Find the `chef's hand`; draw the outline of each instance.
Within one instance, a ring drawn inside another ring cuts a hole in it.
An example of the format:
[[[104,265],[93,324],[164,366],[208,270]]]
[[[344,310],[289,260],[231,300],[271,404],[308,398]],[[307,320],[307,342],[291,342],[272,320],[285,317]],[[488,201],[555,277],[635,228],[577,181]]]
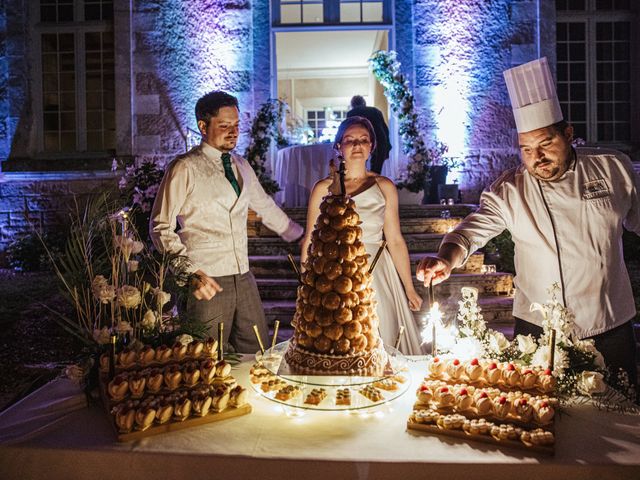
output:
[[[213,279],[206,274],[201,270],[197,270],[192,278],[193,294],[196,299],[201,300],[209,300],[215,296],[219,292],[223,291],[222,287]]]
[[[437,256],[426,256],[419,263],[416,272],[416,277],[418,280],[423,282],[424,286],[429,286],[432,281],[434,286],[448,279],[452,270],[451,264],[447,261]]]

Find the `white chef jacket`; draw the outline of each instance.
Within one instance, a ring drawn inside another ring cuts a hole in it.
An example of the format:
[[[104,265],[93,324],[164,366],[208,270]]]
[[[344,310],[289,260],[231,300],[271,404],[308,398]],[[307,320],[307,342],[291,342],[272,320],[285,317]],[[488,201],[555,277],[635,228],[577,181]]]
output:
[[[246,273],[249,269],[248,256],[247,215],[249,207],[262,217],[262,222],[287,241],[294,241],[302,235],[303,229],[286,215],[265,192],[248,162],[238,155],[232,154],[232,166],[241,189],[239,198],[225,175],[220,152],[203,141],[199,146],[173,160],[168,166],[161,183],[152,210],[150,220],[150,235],[155,246],[161,252],[173,253],[186,256],[189,260],[188,273],[200,269],[212,277]],[[180,227],[176,234],[176,220]]]
[[[580,338],[596,335],[616,327],[631,319],[636,313],[630,282],[623,257],[622,240],[623,227],[640,235],[640,217],[639,182],[628,157],[622,153],[608,150],[580,148],[576,150],[576,159],[562,177],[554,182],[541,181],[530,175],[523,165],[507,171],[482,194],[478,210],[470,215],[443,239],[443,243],[455,243],[466,250],[467,257],[505,229],[509,230],[515,243],[516,290],[513,315],[541,326],[541,312],[530,312],[531,302],[544,303],[549,299],[548,288],[558,281],[565,304],[575,315],[577,333]]]

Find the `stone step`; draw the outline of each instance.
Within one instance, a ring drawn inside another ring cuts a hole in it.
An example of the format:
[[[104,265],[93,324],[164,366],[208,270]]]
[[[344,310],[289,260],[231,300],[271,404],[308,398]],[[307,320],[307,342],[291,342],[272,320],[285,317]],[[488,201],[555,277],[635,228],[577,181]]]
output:
[[[249,264],[253,273],[256,278],[295,278],[295,273],[286,255],[255,255],[249,257]],[[484,259],[484,253],[478,252],[471,256],[465,265],[461,268],[454,270],[454,273],[480,273]],[[425,253],[414,253],[410,255],[410,261],[412,270],[412,274],[415,274],[417,263],[424,257]],[[300,261],[300,257],[295,254],[294,259],[299,266]]]
[[[445,282],[434,288],[436,299],[442,297],[459,297],[461,288],[465,286],[472,286],[478,289],[480,295],[488,296],[507,295],[512,291],[512,276],[507,273],[489,273],[485,274],[475,273],[464,273],[462,274],[454,274]],[[291,299],[295,300],[299,283],[296,278],[256,278],[262,300]],[[414,276],[414,285],[421,296],[427,298],[428,290]]]
[[[248,240],[248,252],[250,256],[258,256],[287,255],[288,252],[298,256],[301,248],[297,242],[288,243],[278,237],[250,237]],[[420,233],[418,234],[411,234],[403,235],[410,253],[427,252],[433,252],[437,251],[444,234],[430,233]]]
[[[513,298],[509,296],[495,296],[493,297],[480,297],[478,303],[482,314],[489,327],[496,329],[505,330],[513,329],[514,320],[512,313],[512,308]],[[263,305],[268,324],[271,326],[276,319],[280,320],[282,326],[290,325],[292,319],[295,312],[295,300],[264,300]],[[458,310],[458,306],[457,301],[459,297],[441,303],[441,309],[444,315],[443,320],[447,322],[454,319]],[[425,310],[420,312],[414,312],[414,317],[420,321],[424,320],[426,314]]]
[[[400,223],[401,231],[404,235],[416,233],[434,233],[445,234],[453,229],[463,219],[459,217],[446,218],[432,217],[417,217],[415,218],[401,218]],[[248,237],[278,237],[277,234],[261,223],[259,219],[249,220],[248,227]],[[297,218],[292,219],[306,228],[305,219]]]

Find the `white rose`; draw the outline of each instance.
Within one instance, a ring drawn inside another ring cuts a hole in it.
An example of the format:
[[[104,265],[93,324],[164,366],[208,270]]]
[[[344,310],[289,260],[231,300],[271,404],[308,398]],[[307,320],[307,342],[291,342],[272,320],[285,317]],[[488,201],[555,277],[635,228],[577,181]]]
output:
[[[101,345],[108,344],[110,343],[110,332],[109,330],[106,326],[101,329],[94,329],[93,332],[93,338],[95,342]]]
[[[144,248],[144,243],[139,241],[133,241],[132,246],[132,252],[133,254],[137,254],[141,252]]]
[[[157,315],[152,310],[148,309],[143,317],[141,324],[143,328],[149,330],[154,328],[156,324],[157,320]]]
[[[171,294],[163,291],[158,288],[157,288],[153,290],[153,292],[156,297],[157,301],[159,301],[162,306],[163,306],[171,300]]]
[[[140,304],[141,300],[141,294],[139,290],[135,287],[128,285],[124,285],[118,290],[117,297],[118,304],[126,308],[135,308]]]
[[[104,304],[111,302],[115,297],[115,288],[109,284],[106,278],[101,275],[97,275],[94,279],[91,286],[94,297],[99,301]]]
[[[186,345],[190,344],[193,340],[193,336],[187,334],[183,334],[176,337],[176,341],[181,343],[182,345]]]
[[[127,268],[129,272],[134,272],[138,270],[139,262],[136,260],[129,260],[127,263]]]
[[[578,380],[578,390],[583,393],[590,396],[598,393],[602,393],[606,390],[606,386],[603,375],[599,372],[587,371],[583,371],[580,376]]]
[[[492,349],[497,352],[501,352],[508,348],[510,344],[508,340],[505,335],[500,332],[494,332],[490,337],[490,345]]]
[[[537,344],[531,335],[524,336],[519,334],[516,338],[519,350],[524,354],[531,354],[535,352],[537,348]]]

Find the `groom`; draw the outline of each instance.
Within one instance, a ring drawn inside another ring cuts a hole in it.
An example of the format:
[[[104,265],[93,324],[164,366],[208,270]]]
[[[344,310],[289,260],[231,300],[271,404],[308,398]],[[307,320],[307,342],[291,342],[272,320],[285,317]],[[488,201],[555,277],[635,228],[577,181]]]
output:
[[[224,341],[231,344],[237,352],[254,353],[259,347],[252,328],[256,324],[263,339],[267,339],[268,333],[263,309],[254,276],[249,270],[248,257],[247,218],[248,207],[260,215],[264,224],[289,242],[299,239],[303,232],[302,227],[288,218],[261,186],[253,170],[246,160],[232,152],[238,142],[239,111],[237,98],[221,91],[212,91],[198,100],[195,110],[198,127],[202,135],[202,144],[173,160],[168,166],[156,197],[150,218],[150,234],[154,244],[161,253],[179,254],[188,258],[189,272],[194,274],[187,306],[187,315],[197,321],[212,322],[212,332],[216,332],[218,323],[224,322]],[[176,223],[181,227],[176,234]]]

